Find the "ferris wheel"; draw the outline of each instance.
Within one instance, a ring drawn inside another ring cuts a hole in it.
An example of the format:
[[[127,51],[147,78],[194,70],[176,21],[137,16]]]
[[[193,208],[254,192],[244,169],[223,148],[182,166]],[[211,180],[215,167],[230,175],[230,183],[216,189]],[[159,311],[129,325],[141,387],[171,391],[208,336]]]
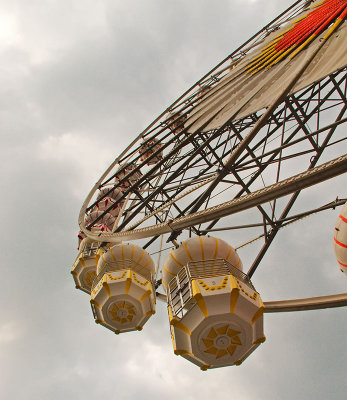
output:
[[[327,201],[317,203],[314,208],[296,208],[298,198],[305,195],[305,189],[336,178],[347,172],[346,135],[343,125],[346,121],[347,61],[346,47],[347,37],[347,0],[301,1],[296,2],[216,66],[172,104],[117,157],[94,186],[83,204],[79,217],[79,254],[72,268],[76,287],[89,294],[95,321],[116,333],[140,330],[155,311],[156,298],[167,302],[172,341],[175,353],[198,365],[202,370],[229,365],[240,365],[265,339],[263,328],[263,313],[347,306],[347,293],[335,295],[283,301],[263,302],[251,279],[281,229],[301,219],[328,209],[342,210],[337,217],[334,240],[337,263],[343,272],[347,273],[347,210],[345,185]],[[255,252],[249,265],[243,265],[237,250],[262,240],[262,247]],[[240,231],[245,239],[239,246],[228,242],[228,232]]]

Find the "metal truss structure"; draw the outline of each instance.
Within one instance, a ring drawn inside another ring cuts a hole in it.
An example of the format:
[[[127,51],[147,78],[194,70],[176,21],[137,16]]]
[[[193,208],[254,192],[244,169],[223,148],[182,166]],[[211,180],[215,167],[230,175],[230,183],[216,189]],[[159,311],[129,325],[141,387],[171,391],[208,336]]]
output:
[[[92,239],[104,243],[138,239],[144,239],[142,247],[153,252],[157,251],[163,234],[168,234],[167,241],[171,246],[190,236],[207,234],[218,231],[242,230],[255,227],[259,229],[257,237],[249,237],[245,244],[261,237],[263,244],[246,273],[250,278],[257,269],[280,229],[290,223],[313,213],[343,204],[345,193],[340,193],[327,204],[319,204],[313,209],[304,209],[294,212],[293,208],[302,190],[347,172],[346,140],[347,136],[343,125],[346,121],[347,68],[343,67],[293,94],[292,90],[294,80],[267,106],[240,118],[231,117],[218,128],[209,129],[210,119],[197,128],[193,116],[195,111],[211,92],[243,58],[255,51],[271,33],[276,32],[289,20],[303,11],[310,2],[298,1],[220,63],[162,113],[145,131],[140,134],[106,171],[91,191],[82,207],[79,220],[82,231]],[[119,200],[123,205],[112,232],[91,232],[92,227],[99,222],[109,210],[111,206],[90,224],[85,223],[85,216],[116,187],[122,188],[122,196]],[[230,214],[239,214],[242,223],[230,224]],[[150,156],[141,162],[141,149],[145,144]],[[96,199],[97,190],[108,188],[100,198]],[[307,60],[307,68],[312,60]]]

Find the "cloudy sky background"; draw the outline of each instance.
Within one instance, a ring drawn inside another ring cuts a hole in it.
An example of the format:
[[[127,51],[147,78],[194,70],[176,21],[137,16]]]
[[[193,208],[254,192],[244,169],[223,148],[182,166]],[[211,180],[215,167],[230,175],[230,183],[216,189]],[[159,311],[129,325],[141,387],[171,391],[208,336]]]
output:
[[[77,218],[81,204],[97,178],[122,149],[169,104],[218,62],[290,4],[291,0],[219,0],[215,2],[204,0],[128,0],[64,0],[0,0],[0,54],[1,198],[1,245],[0,398],[23,399],[90,399],[94,398],[143,399],[199,399],[236,397],[241,400],[255,399],[345,399],[347,309],[265,315],[266,342],[241,366],[201,372],[196,366],[173,354],[165,305],[159,302],[157,314],[148,322],[143,331],[117,336],[94,323],[87,295],[75,290],[70,270],[77,253]],[[300,297],[345,292],[347,279],[339,272],[334,259],[331,240],[337,212],[328,211],[316,219],[296,224],[295,228],[283,230],[264,261],[262,269],[255,274],[254,283],[265,301],[280,298]],[[333,185],[324,184],[310,191],[305,201],[326,196],[328,202],[347,193],[342,190],[343,179],[339,177]]]

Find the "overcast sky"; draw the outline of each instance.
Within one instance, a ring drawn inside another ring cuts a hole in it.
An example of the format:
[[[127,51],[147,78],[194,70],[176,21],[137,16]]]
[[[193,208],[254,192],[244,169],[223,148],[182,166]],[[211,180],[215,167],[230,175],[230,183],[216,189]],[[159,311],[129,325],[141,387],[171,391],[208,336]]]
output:
[[[0,0],[0,50],[1,204],[1,242],[0,399],[116,399],[222,399],[232,397],[240,400],[271,399],[345,399],[347,387],[346,372],[346,343],[347,321],[345,308],[309,312],[265,315],[266,342],[240,367],[232,367],[202,372],[195,366],[173,353],[165,304],[159,302],[158,311],[142,331],[117,336],[94,323],[87,294],[75,290],[70,270],[77,254],[78,215],[82,202],[100,174],[131,140],[177,97],[222,59],[290,4],[290,0],[127,0]],[[313,221],[309,219],[283,231],[264,260],[262,270],[255,273],[254,282],[264,300],[320,295],[346,292],[347,277],[338,271],[332,248],[333,227],[338,214],[337,210],[328,212]],[[346,197],[341,177],[333,187],[329,186],[332,201],[337,195]],[[329,189],[326,183],[310,192],[313,199]]]

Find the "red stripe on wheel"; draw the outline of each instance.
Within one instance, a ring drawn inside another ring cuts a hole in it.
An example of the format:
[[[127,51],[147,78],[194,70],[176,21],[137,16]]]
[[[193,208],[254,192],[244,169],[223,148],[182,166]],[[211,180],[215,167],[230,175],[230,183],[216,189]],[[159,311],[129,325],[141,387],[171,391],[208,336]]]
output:
[[[347,245],[340,242],[334,237],[334,239],[335,243],[344,248],[347,248]]]
[[[342,221],[347,223],[347,219],[341,215],[339,217]]]
[[[342,263],[343,262],[341,262],[337,260],[340,265],[344,267],[347,267],[347,265]]]

